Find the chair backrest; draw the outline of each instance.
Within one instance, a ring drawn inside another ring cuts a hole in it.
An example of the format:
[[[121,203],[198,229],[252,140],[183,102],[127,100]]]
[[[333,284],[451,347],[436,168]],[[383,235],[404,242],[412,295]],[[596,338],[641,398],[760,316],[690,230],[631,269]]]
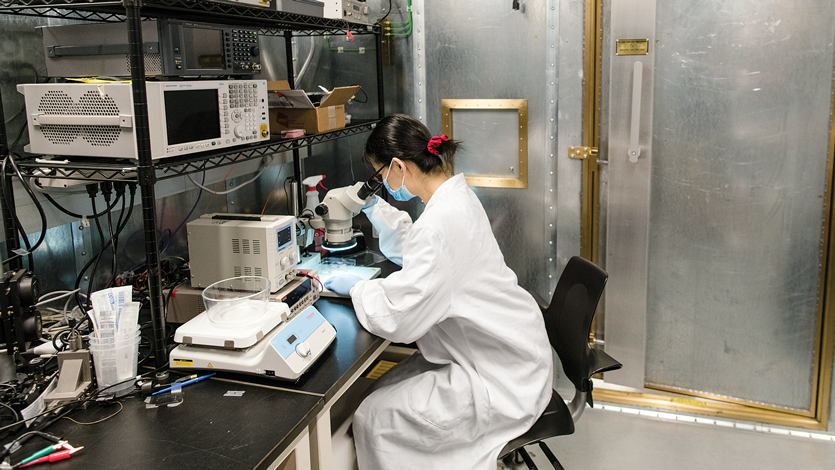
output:
[[[595,365],[595,354],[589,344],[589,333],[598,302],[602,294],[609,275],[593,263],[576,256],[570,259],[560,277],[550,304],[543,314],[550,342],[560,358],[565,373],[578,391],[587,392],[591,390],[590,377]]]

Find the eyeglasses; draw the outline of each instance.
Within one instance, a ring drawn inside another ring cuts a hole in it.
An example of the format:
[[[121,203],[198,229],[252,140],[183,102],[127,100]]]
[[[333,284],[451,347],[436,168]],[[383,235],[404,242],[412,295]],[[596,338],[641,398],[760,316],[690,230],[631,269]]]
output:
[[[382,174],[381,173],[385,166],[383,165],[379,169],[375,171],[371,178],[374,182],[378,184],[382,184],[383,182]]]

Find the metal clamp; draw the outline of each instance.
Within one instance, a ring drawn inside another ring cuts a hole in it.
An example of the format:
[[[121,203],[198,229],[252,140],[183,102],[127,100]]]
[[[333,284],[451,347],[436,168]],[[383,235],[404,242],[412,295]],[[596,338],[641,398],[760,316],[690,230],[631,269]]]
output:
[[[582,160],[590,158],[595,158],[598,154],[598,149],[593,147],[575,146],[570,146],[568,153],[569,158]]]

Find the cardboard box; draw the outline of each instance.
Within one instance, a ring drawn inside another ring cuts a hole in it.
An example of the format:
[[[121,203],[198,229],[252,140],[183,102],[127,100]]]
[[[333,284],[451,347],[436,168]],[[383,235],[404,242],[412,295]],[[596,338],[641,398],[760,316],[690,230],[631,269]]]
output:
[[[353,97],[359,90],[359,86],[337,87],[321,100],[318,106],[313,104],[303,90],[291,90],[287,81],[269,81],[267,87],[270,100],[269,112],[270,116],[270,132],[278,134],[283,130],[304,128],[307,134],[315,134],[345,127],[345,103]],[[274,93],[278,92],[279,96]]]

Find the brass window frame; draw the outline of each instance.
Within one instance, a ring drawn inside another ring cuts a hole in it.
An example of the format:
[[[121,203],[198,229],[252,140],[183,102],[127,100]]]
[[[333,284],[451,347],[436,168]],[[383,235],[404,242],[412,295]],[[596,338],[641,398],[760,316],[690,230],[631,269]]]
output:
[[[506,176],[471,174],[464,174],[468,186],[481,187],[528,189],[528,105],[526,99],[441,99],[442,132],[450,137],[454,138],[452,119],[453,110],[457,109],[480,110],[505,109],[516,109],[519,127],[518,132],[518,176],[514,178]],[[450,173],[454,173],[454,168],[449,168]]]

